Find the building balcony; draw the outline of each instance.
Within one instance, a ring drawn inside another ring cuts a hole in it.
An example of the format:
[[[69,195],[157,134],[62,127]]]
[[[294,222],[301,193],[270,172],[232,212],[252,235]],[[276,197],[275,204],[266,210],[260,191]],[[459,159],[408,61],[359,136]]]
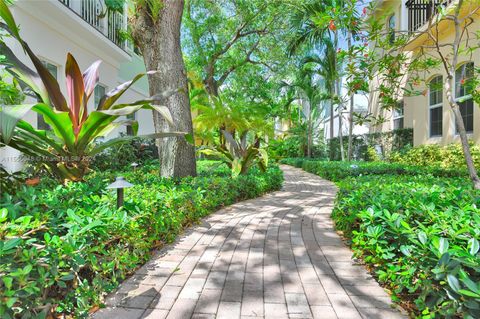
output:
[[[121,35],[121,31],[126,31],[127,25],[126,10],[122,13],[109,11],[106,6],[104,0],[58,0],[64,5],[101,33],[111,41],[123,50],[127,50],[127,44]]]
[[[411,34],[422,28],[437,11],[439,6],[447,7],[455,1],[451,0],[440,0],[442,1],[434,0],[408,0],[405,4],[408,11],[408,30]]]

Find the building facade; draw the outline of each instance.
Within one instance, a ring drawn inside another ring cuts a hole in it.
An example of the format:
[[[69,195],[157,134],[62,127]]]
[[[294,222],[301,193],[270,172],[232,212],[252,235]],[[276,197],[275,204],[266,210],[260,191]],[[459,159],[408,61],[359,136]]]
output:
[[[413,128],[414,146],[434,143],[442,145],[459,142],[454,115],[447,101],[447,96],[443,84],[447,73],[442,67],[432,68],[423,76],[425,81],[416,90],[423,93],[412,96],[398,96],[398,107],[394,110],[382,110],[378,98],[375,87],[379,82],[373,82],[371,93],[373,95],[370,101],[369,110],[375,117],[380,115],[386,119],[383,123],[369,127],[371,132],[383,132],[399,128]],[[434,13],[434,6],[443,6],[448,13],[458,1],[448,0],[444,1],[404,0],[383,0],[378,3],[377,9],[373,14],[384,20],[386,27],[397,33],[406,33],[413,34],[403,50],[412,58],[422,50],[433,56],[438,56],[428,45],[428,39],[424,32],[428,27],[427,23]],[[458,101],[466,129],[469,136],[475,143],[480,143],[480,110],[466,90],[463,84],[466,78],[472,75],[474,68],[480,66],[480,50],[470,54],[461,55],[455,77],[455,97]],[[454,28],[450,21],[445,20],[438,24],[438,38],[440,43],[453,43],[455,35]],[[479,1],[465,1],[461,14],[462,17],[480,6]],[[473,34],[480,31],[480,15],[476,15],[468,29]],[[443,51],[447,56],[447,51],[452,49],[446,45]],[[409,79],[407,74],[405,82]]]
[[[123,14],[116,12],[107,12],[104,0],[45,0],[41,1],[23,0],[17,0],[11,8],[13,14],[20,29],[20,35],[58,81],[62,92],[66,93],[65,72],[64,68],[67,54],[71,53],[77,61],[82,71],[95,61],[102,60],[99,75],[99,83],[95,89],[94,95],[89,102],[88,108],[90,112],[105,93],[123,83],[132,79],[136,74],[145,72],[143,59],[135,53],[122,38],[121,33],[126,30],[127,23],[126,6]],[[120,99],[119,103],[140,100],[149,96],[147,78],[145,77],[132,86]],[[1,164],[11,171],[19,169],[23,163],[18,161],[19,153],[11,148],[0,148]],[[141,110],[135,114],[135,118],[139,123],[139,134],[148,134],[154,132],[153,121],[151,111]],[[7,39],[7,44],[13,51],[19,59],[33,69],[33,65],[23,51],[19,44],[12,39]],[[25,119],[35,127],[42,129],[48,128],[41,117],[34,112],[29,112]],[[109,136],[113,137],[122,133],[129,134],[129,127],[120,127]],[[32,102],[26,99],[25,103]]]

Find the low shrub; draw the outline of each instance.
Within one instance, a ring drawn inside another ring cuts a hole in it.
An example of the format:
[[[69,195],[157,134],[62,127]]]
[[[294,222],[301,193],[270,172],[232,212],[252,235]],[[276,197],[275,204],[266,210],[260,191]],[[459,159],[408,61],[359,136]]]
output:
[[[454,143],[443,147],[436,144],[419,146],[417,147],[411,148],[403,152],[395,152],[390,155],[388,159],[391,162],[410,165],[431,166],[435,166],[447,169],[459,168],[466,168],[465,160],[462,148],[459,143]],[[480,168],[480,146],[471,142],[470,147],[475,166]]]
[[[87,317],[89,308],[100,303],[102,295],[114,289],[118,283],[150,257],[149,251],[175,239],[184,226],[194,223],[201,217],[222,206],[241,200],[258,196],[268,191],[279,189],[282,185],[283,177],[281,170],[273,165],[265,174],[253,169],[251,173],[234,179],[225,176],[221,164],[210,162],[199,162],[200,177],[177,180],[163,179],[158,176],[158,168],[151,162],[136,170],[121,173],[135,186],[126,190],[124,208],[115,209],[115,196],[113,192],[107,191],[106,187],[118,173],[111,171],[92,173],[84,183],[69,183],[57,186],[54,181],[45,179],[36,187],[22,187],[14,195],[4,194],[0,202],[0,318],[41,318],[49,314],[64,314],[78,318]]]
[[[441,169],[426,167],[417,167],[384,163],[357,163],[353,165],[348,163],[303,161],[287,160],[289,164],[300,164],[305,170],[335,181],[339,188],[332,217],[338,230],[342,231],[351,244],[355,255],[363,260],[375,273],[379,281],[391,290],[394,300],[401,302],[418,318],[480,318],[480,256],[479,252],[480,226],[480,193],[472,189],[470,181],[463,171],[456,171],[460,176],[448,171],[441,173]]]
[[[138,139],[126,144],[118,145],[107,149],[101,153],[93,157],[90,164],[90,168],[93,170],[98,170],[102,171],[109,170],[121,170],[129,168],[132,163],[142,164],[158,159],[158,151],[154,140],[150,139]]]
[[[281,160],[282,163],[301,168],[308,172],[315,174],[332,181],[339,181],[345,178],[353,176],[374,175],[408,175],[413,176],[426,174],[439,177],[452,177],[467,176],[467,171],[464,169],[447,169],[431,166],[426,166],[422,167],[418,166],[381,162],[359,162],[319,161],[304,159],[293,158]]]

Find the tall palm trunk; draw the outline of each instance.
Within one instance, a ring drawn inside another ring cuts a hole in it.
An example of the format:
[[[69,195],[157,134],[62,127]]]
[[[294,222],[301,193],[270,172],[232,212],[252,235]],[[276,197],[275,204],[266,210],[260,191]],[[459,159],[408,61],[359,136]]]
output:
[[[333,143],[334,133],[334,103],[333,103],[335,96],[333,84],[330,90],[330,120],[329,118],[330,126],[329,130],[330,140],[330,160],[334,160],[334,147]]]
[[[334,64],[336,72],[336,77],[335,81],[336,93],[338,100],[338,124],[339,122],[338,134],[340,149],[341,160],[344,161],[345,159],[344,155],[343,134],[342,130],[343,122],[342,114],[343,110],[343,102],[341,96],[341,78],[339,75],[339,64],[335,56],[335,64]],[[336,30],[334,33],[334,42],[335,52],[338,52],[339,45],[338,44],[338,33]]]
[[[171,111],[174,123],[172,128],[157,112],[152,113],[156,132],[169,131],[182,131],[193,135],[193,129],[186,72],[180,44],[180,30],[184,4],[184,0],[165,0],[155,21],[152,17],[158,14],[152,14],[148,5],[138,5],[135,19],[132,26],[132,36],[142,52],[146,68],[150,70],[159,70],[157,74],[149,76],[150,95],[154,95],[169,90],[179,90],[176,94],[158,101],[161,105],[166,105]],[[158,142],[159,149],[160,173],[162,177],[173,177],[196,176],[195,148],[183,138],[177,137],[171,137]]]
[[[350,98],[349,121],[349,125],[348,146],[348,153],[347,157],[348,161],[352,161],[353,145],[353,131],[354,123],[353,119],[354,111],[354,99],[355,95],[352,89],[350,96]],[[350,32],[349,34],[347,43],[349,52],[350,52],[352,45],[352,33]]]

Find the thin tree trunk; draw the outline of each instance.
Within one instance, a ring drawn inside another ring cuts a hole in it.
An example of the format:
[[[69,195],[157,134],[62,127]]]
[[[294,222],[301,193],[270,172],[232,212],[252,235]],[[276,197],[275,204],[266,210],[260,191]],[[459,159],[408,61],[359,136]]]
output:
[[[331,90],[330,107],[330,130],[329,128],[330,134],[330,160],[334,160],[334,147],[333,143],[334,133],[334,102],[333,104],[334,98],[334,90],[332,86]]]
[[[341,160],[344,161],[345,159],[344,153],[343,134],[342,130],[343,122],[343,114],[342,116],[343,108],[343,102],[341,102],[341,95],[340,97],[341,91],[340,93],[341,88],[340,84],[340,80],[337,80],[337,90],[339,99],[338,112],[339,123],[338,134],[340,146]]]
[[[457,128],[460,138],[461,144],[470,178],[475,189],[480,189],[480,180],[473,161],[467,135],[460,110],[459,106],[454,97],[455,89],[454,78],[457,68],[463,34],[468,33],[462,27],[464,21],[459,19],[460,11],[465,0],[459,0],[458,4],[456,5],[455,12],[452,19],[454,24],[455,36],[452,46],[452,58],[451,63],[448,63],[448,56],[443,55],[438,37],[434,38],[429,34],[435,44],[437,52],[448,75],[444,83],[448,102],[454,114]]]
[[[461,113],[459,107],[458,103],[456,103],[452,93],[454,89],[453,81],[453,77],[451,75],[445,82],[446,91],[448,100],[455,118],[455,121],[460,139],[469,175],[475,189],[480,189],[480,180],[472,158],[470,147],[466,131]]]
[[[186,72],[180,44],[180,30],[184,4],[184,0],[164,0],[163,5],[156,21],[152,20],[152,15],[146,5],[137,7],[137,17],[134,24],[132,34],[143,55],[147,70],[158,70],[158,73],[149,77],[150,94],[154,95],[169,90],[179,90],[176,94],[159,101],[162,105],[166,105],[171,111],[174,123],[172,127],[157,113],[153,113],[155,132],[170,131],[179,131],[188,133],[193,135],[193,129]],[[185,139],[180,137],[170,137],[157,142],[159,147],[160,173],[162,177],[183,177],[196,175],[196,163],[194,146],[187,143]]]
[[[309,113],[307,127],[307,157],[310,158],[312,157],[312,150],[311,152],[312,144],[312,112],[311,105],[309,102]]]
[[[335,72],[337,77],[335,81],[337,98],[338,98],[338,121],[339,123],[338,134],[340,149],[341,160],[343,161],[345,160],[344,153],[343,137],[342,126],[342,118],[343,104],[341,96],[341,79],[339,75],[339,67],[338,62],[335,58],[335,68],[337,72]],[[338,31],[334,31],[334,40],[335,52],[338,52]]]
[[[355,95],[352,89],[352,93],[350,95],[350,100],[349,121],[349,125],[348,146],[348,153],[347,157],[348,161],[352,161],[353,145],[353,131],[354,123],[353,119],[354,109],[354,99]],[[350,52],[352,44],[352,35],[350,31],[348,39],[348,48],[349,52]]]

